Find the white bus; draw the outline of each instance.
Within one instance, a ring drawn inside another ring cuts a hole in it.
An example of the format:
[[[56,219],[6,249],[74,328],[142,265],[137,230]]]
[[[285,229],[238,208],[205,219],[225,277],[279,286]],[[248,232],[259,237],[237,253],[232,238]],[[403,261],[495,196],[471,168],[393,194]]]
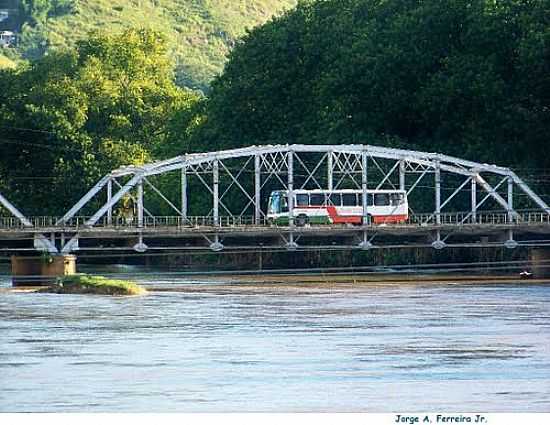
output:
[[[294,223],[298,226],[303,226],[307,224],[352,224],[361,225],[363,220],[362,190],[294,190]],[[367,190],[367,213],[372,224],[403,223],[408,219],[408,204],[406,190]],[[269,223],[279,225],[288,225],[289,221],[288,204],[288,191],[273,191],[269,197],[267,219]]]

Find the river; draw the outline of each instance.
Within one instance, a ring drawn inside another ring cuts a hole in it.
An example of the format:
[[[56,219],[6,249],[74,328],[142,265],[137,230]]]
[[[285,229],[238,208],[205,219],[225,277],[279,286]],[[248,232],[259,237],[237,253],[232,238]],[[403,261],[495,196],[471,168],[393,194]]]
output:
[[[423,284],[298,287],[267,285],[248,289],[235,284],[222,287],[184,277],[155,277],[154,273],[139,279],[154,289],[145,297],[116,297],[0,292],[0,412],[402,412],[437,411],[550,412],[550,285],[518,284],[473,285],[457,284]],[[0,277],[0,286],[10,286],[7,275]],[[170,292],[153,290],[160,287],[178,289]]]

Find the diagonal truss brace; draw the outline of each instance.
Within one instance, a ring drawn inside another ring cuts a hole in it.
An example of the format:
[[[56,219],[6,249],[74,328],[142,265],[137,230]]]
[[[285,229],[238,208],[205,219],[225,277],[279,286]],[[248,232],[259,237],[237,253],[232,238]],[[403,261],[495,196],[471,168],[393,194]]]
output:
[[[5,208],[23,224],[23,226],[28,228],[33,227],[33,224],[12,204],[0,193],[0,204]],[[53,243],[47,238],[41,234],[37,234],[34,238],[34,246],[37,250],[42,251],[46,251],[52,254],[57,254],[58,251],[54,243]]]
[[[19,219],[20,222],[26,227],[31,227],[33,226],[31,222],[12,204],[4,197],[0,193],[0,205],[4,206],[12,215]]]

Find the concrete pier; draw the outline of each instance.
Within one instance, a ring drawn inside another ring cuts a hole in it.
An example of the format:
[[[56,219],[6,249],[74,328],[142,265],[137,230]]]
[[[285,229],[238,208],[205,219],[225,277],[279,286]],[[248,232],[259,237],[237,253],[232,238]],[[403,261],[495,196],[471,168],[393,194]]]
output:
[[[56,256],[33,257],[15,256],[11,256],[12,278],[12,286],[37,286],[48,285],[54,282],[58,277],[62,276],[71,275],[76,273],[76,256],[72,255],[58,255]]]

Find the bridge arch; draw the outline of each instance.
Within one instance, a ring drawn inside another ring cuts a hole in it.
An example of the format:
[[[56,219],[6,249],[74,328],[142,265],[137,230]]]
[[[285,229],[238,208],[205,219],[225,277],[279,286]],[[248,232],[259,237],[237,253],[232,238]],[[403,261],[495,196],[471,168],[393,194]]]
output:
[[[509,168],[475,162],[442,154],[367,145],[294,145],[255,146],[214,152],[187,154],[139,166],[125,166],[112,171],[101,179],[56,223],[61,227],[73,222],[82,210],[99,202],[99,207],[94,207],[91,214],[81,219],[85,229],[113,224],[113,208],[127,197],[133,199],[136,210],[132,220],[137,228],[145,227],[149,220],[155,220],[155,216],[149,211],[144,193],[154,194],[169,206],[181,223],[198,225],[197,217],[189,214],[190,198],[209,199],[207,211],[202,213],[200,224],[215,227],[223,226],[223,220],[234,223],[261,225],[266,215],[264,200],[271,187],[291,192],[303,188],[315,188],[331,190],[349,188],[364,190],[390,188],[406,190],[410,198],[419,191],[426,199],[426,193],[430,192],[432,207],[415,216],[419,225],[442,226],[448,217],[447,211],[458,198],[468,196],[468,209],[463,209],[455,219],[461,223],[478,223],[478,212],[490,205],[504,213],[507,222],[521,219],[517,208],[537,210],[549,215],[550,207],[520,177]],[[179,200],[171,199],[152,179],[171,173],[179,173]],[[218,234],[214,234],[208,241],[212,250],[223,250]],[[436,231],[432,246],[439,249],[445,247],[445,239]],[[67,252],[78,249],[78,234],[63,248]],[[365,249],[373,246],[365,228],[360,246]],[[293,249],[297,246],[290,230],[285,241],[288,248]],[[517,246],[510,231],[507,243],[510,248]],[[292,210],[294,205],[289,203],[290,228],[294,226]],[[141,240],[134,248],[139,251],[148,248]],[[189,190],[189,179],[195,179],[194,191]],[[427,187],[424,182],[430,177]]]
[[[417,189],[420,182],[428,175],[434,175],[434,209],[429,219],[437,222],[443,208],[465,188],[469,188],[471,192],[471,211],[473,216],[484,203],[491,199],[512,216],[517,214],[514,202],[514,189],[518,188],[530,202],[530,207],[550,212],[549,207],[521,178],[508,168],[474,162],[441,154],[366,145],[267,145],[205,153],[187,154],[141,166],[128,166],[117,169],[105,176],[60,219],[60,224],[69,221],[103,190],[107,191],[106,201],[85,222],[85,226],[93,226],[104,216],[111,216],[113,207],[126,195],[136,188],[137,214],[140,220],[148,213],[142,198],[144,185],[163,198],[181,217],[187,216],[188,199],[186,181],[189,176],[196,176],[213,198],[210,214],[216,222],[222,210],[229,216],[243,216],[242,211],[232,211],[224,202],[225,193],[220,192],[221,179],[225,178],[232,185],[239,189],[254,211],[254,219],[258,222],[265,213],[262,208],[260,196],[266,181],[273,177],[283,189],[290,190],[305,187],[309,184],[324,189],[337,189],[348,183],[359,189],[364,185],[369,188],[398,187],[408,190],[409,195]],[[151,183],[150,177],[175,172],[181,171],[182,196],[179,202],[166,198],[160,189]],[[444,197],[440,177],[444,173],[464,178],[448,197]],[[254,190],[245,189],[243,174],[249,168],[247,175],[253,174]],[[406,187],[405,180],[410,175],[414,176],[413,183]],[[231,161],[236,162],[241,161],[240,168],[226,164]],[[482,200],[477,200],[478,190],[484,192]],[[370,175],[375,175],[379,178],[375,181]],[[307,162],[306,157],[314,158]],[[493,184],[489,181],[498,178]],[[207,182],[206,175],[211,175]],[[302,181],[297,185],[300,176]]]

